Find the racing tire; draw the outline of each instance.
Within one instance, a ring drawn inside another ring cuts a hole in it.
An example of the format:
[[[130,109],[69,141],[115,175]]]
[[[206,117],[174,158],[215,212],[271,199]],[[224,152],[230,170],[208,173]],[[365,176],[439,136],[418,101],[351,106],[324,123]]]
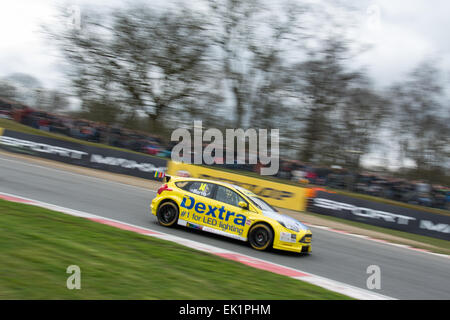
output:
[[[253,249],[260,250],[260,251],[265,250],[270,247],[271,247],[273,240],[273,232],[271,228],[267,225],[262,223],[257,223],[250,229],[248,238],[249,242]]]
[[[160,225],[167,227],[171,227],[175,225],[177,223],[178,219],[179,212],[178,207],[175,203],[169,201],[161,204],[158,208],[157,213],[157,218]]]

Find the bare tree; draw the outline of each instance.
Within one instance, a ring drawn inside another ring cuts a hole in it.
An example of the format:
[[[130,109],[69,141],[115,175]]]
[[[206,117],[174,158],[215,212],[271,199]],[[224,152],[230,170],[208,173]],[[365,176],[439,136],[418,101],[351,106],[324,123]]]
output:
[[[1,97],[12,100],[17,99],[17,94],[18,96],[17,90],[15,86],[11,84],[6,81],[0,81],[0,97]]]
[[[214,63],[223,80],[224,95],[230,97],[229,101],[234,117],[234,126],[238,128],[244,126],[246,116],[253,126],[268,127],[278,126],[277,115],[280,115],[283,107],[283,94],[288,77],[287,72],[291,70],[286,57],[288,52],[292,52],[293,45],[297,47],[300,37],[299,18],[303,12],[303,8],[293,3],[286,3],[277,11],[278,15],[270,11],[265,2],[257,0],[244,1],[232,0],[210,0],[209,4],[213,14],[210,20],[215,48],[213,52],[215,56]]]
[[[202,18],[190,10],[184,8],[176,12],[158,12],[144,5],[138,5],[114,11],[109,15],[102,18],[95,12],[87,11],[82,18],[82,30],[66,29],[62,32],[50,32],[60,46],[68,63],[71,67],[69,74],[76,94],[83,102],[83,108],[94,113],[93,109],[102,106],[103,110],[112,116],[111,122],[127,123],[135,118],[138,112],[143,112],[148,116],[150,130],[158,131],[165,126],[161,118],[162,114],[185,99],[194,96],[198,93],[198,86],[207,68],[203,62],[203,56],[207,49]]]
[[[310,52],[307,60],[297,65],[299,80],[293,83],[298,87],[302,102],[297,107],[297,114],[295,118],[301,133],[298,138],[301,145],[300,159],[307,162],[311,161],[325,163],[341,162],[353,167],[359,167],[359,157],[368,151],[374,141],[373,137],[386,112],[386,101],[374,91],[370,82],[362,70],[353,71],[349,69],[348,62],[352,57],[345,42],[335,39],[326,39],[318,49]]]
[[[406,80],[393,86],[390,91],[395,110],[395,119],[393,131],[402,151],[403,156],[412,159],[416,163],[417,171],[425,172],[441,168],[444,172],[449,169],[450,153],[449,147],[450,143],[450,106],[444,102],[444,93],[441,83],[441,73],[432,61],[425,61],[409,74]]]

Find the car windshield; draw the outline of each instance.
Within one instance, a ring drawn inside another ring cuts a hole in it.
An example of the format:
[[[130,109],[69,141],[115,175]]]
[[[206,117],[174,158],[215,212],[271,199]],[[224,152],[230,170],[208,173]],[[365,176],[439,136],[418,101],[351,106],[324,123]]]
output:
[[[232,185],[232,187],[233,187],[248,197],[253,204],[258,208],[265,211],[276,212],[278,211],[269,205],[269,204],[252,192],[244,188],[237,185]]]
[[[257,197],[249,197],[249,198],[253,203],[255,206],[264,211],[277,212],[275,209],[262,199]]]

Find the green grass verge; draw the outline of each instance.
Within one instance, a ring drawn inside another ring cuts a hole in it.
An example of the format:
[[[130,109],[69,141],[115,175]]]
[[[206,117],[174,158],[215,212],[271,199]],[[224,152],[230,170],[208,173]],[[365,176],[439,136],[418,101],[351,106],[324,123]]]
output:
[[[427,245],[416,244],[414,247],[426,249],[437,253],[450,254],[450,241],[429,237],[396,230],[375,226],[360,222],[352,221],[336,217],[329,216],[325,215],[312,213],[308,212],[305,212],[302,214],[318,217],[329,220],[364,229],[379,232],[381,233],[419,242]],[[408,242],[399,240],[393,241],[389,239],[390,241],[402,244],[411,244]],[[378,238],[387,240],[388,238],[380,236]],[[430,248],[427,244],[432,246],[435,248]]]
[[[41,136],[52,138],[90,146],[111,149],[131,153],[133,153],[145,156],[157,158],[163,158],[157,156],[141,153],[130,150],[99,143],[91,142],[62,135],[37,129],[21,124],[11,120],[4,119],[0,119],[0,128],[6,129],[29,134]]]
[[[202,252],[195,251],[174,243],[157,239],[41,208],[37,207],[0,200],[0,299],[213,299],[223,299],[227,300],[244,299],[350,299],[345,296],[307,283],[247,266]],[[69,290],[66,286],[67,279],[70,275],[65,272],[69,265],[78,265],[81,270],[81,290]]]

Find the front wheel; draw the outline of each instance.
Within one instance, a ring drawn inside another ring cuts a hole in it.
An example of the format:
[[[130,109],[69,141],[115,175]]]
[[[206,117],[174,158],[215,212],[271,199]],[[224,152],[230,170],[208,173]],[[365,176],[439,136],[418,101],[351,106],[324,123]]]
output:
[[[158,222],[162,225],[166,227],[171,227],[176,224],[176,223],[178,219],[178,209],[177,205],[172,202],[165,202],[159,206],[157,213]]]
[[[257,250],[261,250],[261,251],[266,249],[272,244],[273,238],[273,233],[270,227],[265,224],[259,223],[258,223],[253,226],[249,232],[249,240],[250,244],[253,248]]]

